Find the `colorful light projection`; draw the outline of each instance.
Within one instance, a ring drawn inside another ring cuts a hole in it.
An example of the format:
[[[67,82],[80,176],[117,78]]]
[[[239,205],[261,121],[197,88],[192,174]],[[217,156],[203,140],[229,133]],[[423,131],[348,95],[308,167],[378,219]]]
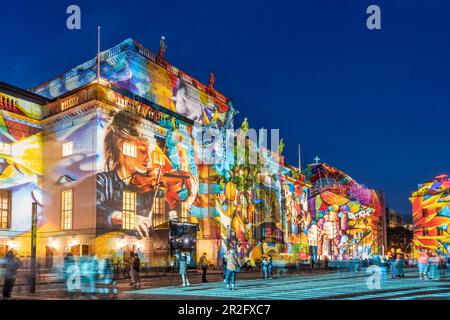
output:
[[[124,226],[135,229],[140,235],[146,235],[146,230],[155,223],[163,223],[174,217],[181,219],[189,217],[189,212],[197,197],[198,189],[197,167],[194,162],[192,144],[186,129],[171,127],[164,131],[165,135],[159,135],[160,130],[156,131],[148,130],[149,123],[145,124],[138,118],[121,111],[110,115],[103,115],[100,121],[99,138],[103,146],[103,162],[97,175],[97,223],[99,228],[120,229]],[[136,221],[125,221],[122,195],[127,191],[134,192],[137,197],[129,200],[136,206]],[[154,208],[156,200],[164,209],[164,216],[158,218]],[[169,122],[164,124],[170,126],[174,124]]]
[[[338,257],[342,258],[351,255],[361,254],[365,255],[380,253],[381,239],[380,226],[383,207],[376,192],[359,184],[343,172],[326,164],[316,164],[308,166],[303,173],[308,177],[306,181],[313,184],[313,195],[310,201],[311,220],[315,222],[311,225],[318,238],[313,242],[318,244],[317,252],[319,256]]]
[[[42,195],[40,182],[43,173],[42,148],[42,138],[39,125],[31,123],[26,125],[19,116],[16,116],[6,110],[30,117],[40,117],[40,106],[4,94],[0,94],[0,106],[2,109],[0,112],[0,143],[1,147],[0,156],[0,189],[10,190],[11,194],[11,202],[10,207],[13,214],[10,224],[11,229],[24,232],[29,231],[31,224],[31,202],[39,202],[39,212],[42,204]]]
[[[231,128],[233,124],[234,109],[229,101],[215,90],[202,84],[176,68],[165,63],[159,63],[157,57],[132,39],[127,39],[120,44],[106,51],[101,54],[101,78],[108,81],[117,88],[124,90],[181,115],[191,120],[207,125],[214,125],[221,127]],[[89,83],[96,79],[96,59],[92,59],[84,64],[73,69],[62,76],[32,90],[36,93],[48,98],[55,98],[69,91]]]
[[[418,190],[412,194],[411,198],[414,229],[414,235],[413,242],[416,250],[425,249],[450,253],[450,230],[449,226],[450,222],[450,180],[447,175],[438,176],[433,180],[420,185]]]

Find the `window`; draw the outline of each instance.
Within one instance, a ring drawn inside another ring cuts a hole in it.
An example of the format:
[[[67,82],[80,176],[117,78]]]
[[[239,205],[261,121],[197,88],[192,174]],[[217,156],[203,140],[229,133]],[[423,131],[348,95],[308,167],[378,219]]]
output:
[[[69,156],[73,154],[73,141],[70,141],[63,143],[62,148],[62,156],[64,157]]]
[[[182,202],[181,205],[181,214],[180,218],[181,222],[188,222],[188,208],[186,202]]]
[[[156,226],[163,224],[166,220],[165,215],[165,197],[163,192],[159,192],[161,193],[156,197],[155,196],[155,200],[153,204],[153,225]]]
[[[10,191],[8,190],[0,190],[0,229],[8,229],[10,226]]]
[[[66,190],[62,192],[61,197],[61,226],[63,230],[69,230],[73,228],[73,191],[71,190]]]
[[[136,192],[124,191],[123,194],[123,204],[122,217],[123,215],[122,224],[122,228],[125,229],[134,229],[135,225],[136,205]]]
[[[11,144],[6,142],[0,142],[0,154],[12,155],[11,154]]]
[[[423,217],[426,217],[427,215],[427,209],[422,209],[422,213]]]
[[[130,157],[136,158],[137,156],[137,149],[135,145],[125,142],[123,144],[123,154]]]
[[[443,230],[444,229],[438,228],[437,231],[437,236],[443,236],[444,235]]]
[[[429,235],[428,230],[424,228],[422,234],[423,232],[423,236],[428,236]]]

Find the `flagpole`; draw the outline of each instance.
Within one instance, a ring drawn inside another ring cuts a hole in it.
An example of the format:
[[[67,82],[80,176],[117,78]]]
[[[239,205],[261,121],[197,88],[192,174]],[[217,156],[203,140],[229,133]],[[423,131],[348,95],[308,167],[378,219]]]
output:
[[[298,167],[300,173],[301,171],[301,147],[299,143],[298,145]]]
[[[100,34],[101,28],[102,27],[98,26],[98,42],[97,59],[97,82],[100,83]]]

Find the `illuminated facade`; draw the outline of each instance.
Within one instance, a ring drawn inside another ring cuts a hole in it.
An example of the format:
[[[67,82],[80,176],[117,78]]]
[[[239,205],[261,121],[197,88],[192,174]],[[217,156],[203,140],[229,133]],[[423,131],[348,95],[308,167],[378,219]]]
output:
[[[381,193],[358,183],[345,173],[325,163],[310,164],[302,173],[306,176],[306,180],[311,186],[311,194],[309,206],[309,228],[313,228],[315,232],[308,232],[310,238],[314,235],[317,239],[309,239],[317,245],[317,252],[319,256],[340,257],[360,255],[365,256],[372,254],[383,254],[385,246],[384,239],[385,230],[384,223],[384,200]]]
[[[413,240],[416,255],[420,249],[425,249],[450,253],[450,231],[449,227],[450,221],[450,180],[448,175],[441,175],[432,180],[419,185],[418,190],[413,193],[410,199],[412,205],[413,223],[413,229],[414,235]]]
[[[97,59],[93,59],[34,89],[33,93],[1,85],[0,154],[2,174],[0,178],[0,243],[3,252],[12,247],[23,256],[29,256],[31,209],[32,202],[38,203],[38,256],[49,267],[67,252],[77,255],[93,255],[123,259],[131,251],[139,252],[143,260],[154,266],[167,265],[172,247],[192,248],[194,256],[206,251],[212,263],[221,264],[221,256],[230,244],[236,245],[240,257],[255,261],[263,254],[283,254],[291,260],[306,254],[314,233],[311,225],[319,225],[318,238],[329,229],[327,222],[340,223],[338,231],[345,227],[350,239],[362,239],[371,252],[376,252],[378,231],[376,221],[380,205],[373,191],[352,183],[345,193],[333,193],[330,201],[324,189],[312,194],[311,187],[316,188],[314,176],[308,169],[300,175],[297,169],[286,164],[280,154],[246,139],[247,121],[242,125],[240,133],[234,132],[230,137],[225,131],[234,129],[234,109],[231,101],[213,88],[213,82],[206,86],[170,64],[162,57],[152,53],[131,38],[100,54],[100,79],[97,79]],[[224,145],[216,144],[211,148],[203,134],[204,130],[214,130],[233,142],[232,161],[225,161]],[[171,238],[172,234],[195,227],[194,238],[186,236],[181,244]],[[255,165],[235,155],[246,154],[254,150],[260,157]],[[342,235],[335,235],[328,243],[332,246]],[[329,248],[323,255],[334,255]],[[208,161],[215,157],[223,161]],[[324,210],[320,201],[328,205]]]

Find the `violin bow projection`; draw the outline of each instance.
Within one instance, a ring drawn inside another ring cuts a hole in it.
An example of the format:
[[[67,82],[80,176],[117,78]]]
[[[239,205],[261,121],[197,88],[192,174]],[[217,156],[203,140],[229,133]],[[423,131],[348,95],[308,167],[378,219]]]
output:
[[[156,197],[158,193],[160,187],[160,183],[162,166],[162,161],[160,161],[158,171],[157,179],[156,184],[156,188],[155,192],[153,196],[152,206],[148,216],[152,222],[152,225],[154,228],[153,223],[153,214],[155,206]],[[165,155],[167,145],[168,135],[167,133],[167,135],[165,138],[164,145],[162,150],[162,154]]]

